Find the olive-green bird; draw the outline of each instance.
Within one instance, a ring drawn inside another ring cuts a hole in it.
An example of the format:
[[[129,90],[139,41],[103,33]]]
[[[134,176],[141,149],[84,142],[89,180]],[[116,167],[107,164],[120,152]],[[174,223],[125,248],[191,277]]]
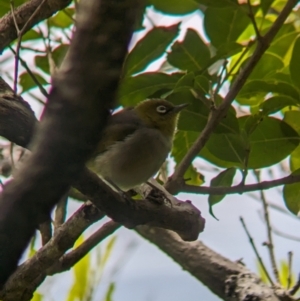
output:
[[[180,111],[187,106],[187,104],[175,105],[165,100],[157,99],[150,99],[139,103],[136,107],[125,109],[111,116],[102,138],[94,155],[87,165],[102,178],[116,188],[127,191],[144,183],[150,178],[156,174],[164,162],[172,148],[172,143]]]

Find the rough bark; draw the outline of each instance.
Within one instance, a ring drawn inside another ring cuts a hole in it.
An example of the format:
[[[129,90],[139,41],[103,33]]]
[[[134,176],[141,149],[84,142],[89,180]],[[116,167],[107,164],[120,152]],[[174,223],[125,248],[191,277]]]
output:
[[[198,241],[192,242],[183,242],[176,234],[166,230],[144,226],[139,226],[136,231],[145,238],[157,246],[183,268],[205,285],[214,293],[224,300],[229,301],[265,301],[294,300],[288,293],[276,288],[272,288],[261,282],[257,275],[248,270],[245,266],[238,262],[233,262],[229,260],[205,246],[202,242]]]

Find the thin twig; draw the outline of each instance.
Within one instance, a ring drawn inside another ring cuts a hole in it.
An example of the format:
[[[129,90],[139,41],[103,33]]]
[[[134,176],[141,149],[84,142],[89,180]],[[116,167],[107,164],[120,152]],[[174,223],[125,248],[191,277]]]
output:
[[[51,275],[65,271],[70,269],[98,244],[107,237],[116,231],[122,225],[113,221],[110,221],[105,224],[87,239],[78,247],[74,250],[64,255],[51,267],[47,271],[47,275]]]
[[[300,242],[300,238],[299,236],[295,236],[281,231],[274,227],[274,225],[272,225],[272,232],[277,235],[284,238],[295,241]]]
[[[260,264],[264,272],[272,286],[274,286],[273,280],[271,278],[262,260],[261,256],[260,256],[256,247],[254,241],[249,232],[247,228],[243,218],[241,217],[240,216],[240,220],[244,229],[246,233],[250,243]]]
[[[44,222],[40,224],[39,225],[39,230],[41,235],[42,245],[43,247],[52,237],[52,232],[51,219],[49,218]]]
[[[217,110],[211,111],[206,125],[201,134],[186,154],[182,161],[177,166],[174,173],[170,178],[170,181],[166,184],[167,189],[173,192],[178,185],[177,181],[181,182],[185,172],[192,162],[202,149],[217,125],[219,123],[230,107],[233,101],[243,86],[249,76],[267,49],[277,33],[297,2],[297,0],[288,0],[285,6],[265,36],[258,40],[257,46],[253,54],[239,74],[237,76],[223,102],[218,108]]]
[[[66,218],[67,209],[68,195],[68,191],[66,194],[62,196],[56,207],[55,211],[54,224],[54,234],[60,226],[65,222]]]
[[[9,48],[18,58],[18,59],[23,67],[24,67],[27,72],[39,89],[42,94],[47,98],[49,97],[48,93],[43,86],[39,81],[31,70],[28,66],[26,62],[21,58],[19,54],[17,56],[17,53],[13,48],[9,46]],[[44,102],[43,104],[45,104]]]
[[[238,185],[230,187],[214,187],[202,186],[188,185],[184,183],[177,188],[182,192],[194,193],[201,194],[210,194],[215,195],[230,194],[234,194],[238,193],[240,194],[251,191],[264,190],[283,185],[287,184],[291,184],[300,182],[300,175],[295,175],[291,174],[291,175],[278,179],[270,181],[263,181],[259,183],[251,184],[242,186]]]
[[[287,289],[290,289],[292,278],[292,264],[293,252],[289,251],[288,254],[288,270],[287,285]]]
[[[265,245],[267,246],[269,253],[272,268],[274,276],[277,282],[280,283],[279,273],[278,270],[276,262],[274,250],[274,246],[272,234],[272,230],[270,221],[268,204],[265,195],[262,190],[261,192],[260,190],[260,197],[263,205],[264,217],[266,225],[267,231],[268,242]],[[260,175],[259,171],[254,171],[254,175],[259,183],[260,180]]]
[[[261,35],[258,28],[255,18],[250,0],[247,0],[248,7],[249,9],[249,13],[248,15],[253,25],[256,35],[256,36],[258,40],[261,39]]]

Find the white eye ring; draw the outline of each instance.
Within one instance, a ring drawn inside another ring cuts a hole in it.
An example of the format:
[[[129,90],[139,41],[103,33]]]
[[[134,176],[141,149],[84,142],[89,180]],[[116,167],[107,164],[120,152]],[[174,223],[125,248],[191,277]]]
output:
[[[167,112],[167,108],[165,106],[161,105],[159,105],[156,109],[157,112],[161,114],[163,114]]]

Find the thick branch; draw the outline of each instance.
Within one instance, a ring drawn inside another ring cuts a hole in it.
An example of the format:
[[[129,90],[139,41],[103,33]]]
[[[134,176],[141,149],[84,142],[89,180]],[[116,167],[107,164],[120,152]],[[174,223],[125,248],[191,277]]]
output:
[[[272,26],[265,36],[262,37],[258,40],[256,49],[251,57],[240,72],[233,83],[223,102],[217,109],[212,111],[208,119],[207,123],[200,136],[192,146],[183,159],[177,166],[175,171],[166,185],[167,190],[172,193],[178,193],[178,181],[180,182],[185,172],[195,158],[208,140],[213,131],[221,120],[225,115],[230,107],[231,104],[245,83],[247,79],[256,65],[267,49],[288,16],[298,1],[299,0],[288,0],[285,6]]]
[[[69,249],[71,248],[77,239],[82,233],[86,229],[95,222],[104,217],[104,214],[99,211],[93,204],[85,204],[78,209],[68,221],[60,227],[48,243],[44,246],[32,257],[22,264],[8,280],[0,293],[0,299],[6,301],[24,301],[31,300],[33,294],[36,289],[43,281],[47,275],[46,270],[58,261],[61,256]]]
[[[15,180],[6,185],[0,199],[0,283],[3,284],[14,270],[20,257],[42,216],[47,216],[56,203],[82,169],[84,164],[99,140],[101,132],[105,125],[108,114],[108,108],[112,105],[118,85],[119,77],[134,23],[136,11],[140,2],[136,0],[110,1],[95,1],[81,1],[78,17],[78,25],[66,60],[57,76],[53,81],[53,86],[42,123],[34,144],[32,156],[25,162],[23,167],[15,176]]]
[[[246,300],[265,301],[278,301],[283,299],[277,297],[272,289],[260,281],[258,277],[239,263],[230,261],[207,247],[199,241],[191,242],[185,242],[181,240],[172,232],[161,229],[156,229],[145,226],[139,226],[138,233],[156,245],[182,267],[190,273],[210,289],[214,293],[224,300],[229,301],[242,301]],[[285,295],[285,301],[293,299]]]
[[[34,16],[27,25],[24,31],[25,32],[40,22],[48,18],[58,11],[63,9],[68,6],[72,2],[69,0],[49,0],[44,3],[38,13]],[[10,12],[4,16],[0,19],[0,53],[13,41],[17,38],[17,34],[16,27],[14,23],[13,16],[11,12]],[[15,18],[17,22],[18,28],[24,28],[24,26],[41,3],[41,0],[32,0],[25,3],[19,7],[14,10]]]
[[[17,144],[24,147],[27,147],[30,141],[35,127],[37,123],[34,113],[31,109],[28,103],[23,100],[22,97],[15,95],[11,88],[6,84],[4,80],[0,77],[0,116],[1,114],[0,123],[0,135]]]
[[[185,240],[193,240],[197,239],[199,233],[203,231],[204,227],[205,221],[201,216],[201,212],[188,201],[175,201],[172,205],[168,204],[159,205],[147,200],[139,201],[133,201],[122,197],[111,189],[100,180],[98,176],[86,169],[85,169],[78,180],[72,185],[89,198],[100,210],[104,212],[115,221],[120,223],[130,228],[136,227],[138,225],[146,224],[172,230],[176,232]]]

